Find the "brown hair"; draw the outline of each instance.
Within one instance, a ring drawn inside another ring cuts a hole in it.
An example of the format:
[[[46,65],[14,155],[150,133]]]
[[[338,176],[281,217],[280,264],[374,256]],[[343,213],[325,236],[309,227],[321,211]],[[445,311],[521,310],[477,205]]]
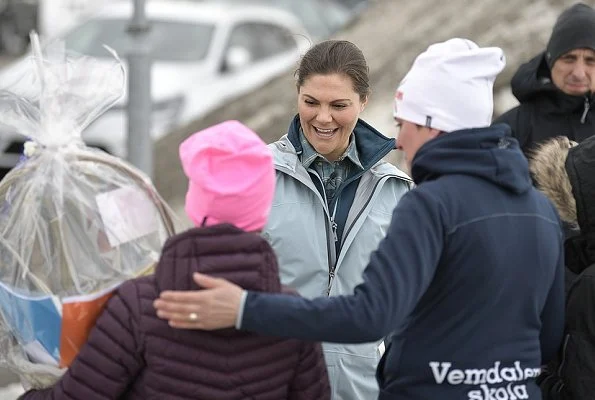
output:
[[[298,67],[294,74],[298,91],[306,79],[312,75],[326,75],[335,73],[347,75],[352,81],[354,91],[360,95],[360,98],[363,102],[370,93],[369,78],[369,68],[362,52],[356,45],[348,41],[342,40],[328,40],[319,43],[310,48],[302,58]]]

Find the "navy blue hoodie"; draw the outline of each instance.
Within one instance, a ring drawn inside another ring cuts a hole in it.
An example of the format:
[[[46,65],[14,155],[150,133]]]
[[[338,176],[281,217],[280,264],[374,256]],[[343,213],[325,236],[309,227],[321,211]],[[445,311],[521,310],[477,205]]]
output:
[[[386,236],[372,255],[364,274],[364,282],[355,289],[354,295],[310,300],[249,292],[244,307],[241,328],[258,333],[330,342],[353,343],[371,341],[392,334],[392,339],[378,368],[379,399],[439,399],[444,400],[541,399],[535,380],[541,366],[552,358],[559,346],[563,334],[564,314],[562,234],[557,214],[552,204],[532,186],[526,160],[505,124],[489,128],[457,131],[441,135],[422,146],[413,160],[412,175],[418,186],[406,194],[396,207]]]

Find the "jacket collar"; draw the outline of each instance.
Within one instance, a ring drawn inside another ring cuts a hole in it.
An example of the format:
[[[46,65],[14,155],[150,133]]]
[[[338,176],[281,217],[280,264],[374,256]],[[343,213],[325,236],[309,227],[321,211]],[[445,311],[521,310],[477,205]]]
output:
[[[229,280],[248,290],[272,292],[281,292],[278,267],[273,250],[263,237],[255,233],[246,232],[230,224],[221,224],[207,227],[193,228],[169,238],[164,245],[160,259],[155,271],[155,277],[159,290],[197,290],[191,275],[196,272],[208,274]]]
[[[307,170],[318,158],[322,158],[327,159],[325,157],[318,153],[308,141],[305,136],[301,128],[299,134],[299,139],[302,146],[302,153],[301,162]],[[347,159],[360,170],[364,169],[360,162],[356,144],[355,143],[354,135],[351,135],[348,146],[341,158],[337,162],[346,162]]]

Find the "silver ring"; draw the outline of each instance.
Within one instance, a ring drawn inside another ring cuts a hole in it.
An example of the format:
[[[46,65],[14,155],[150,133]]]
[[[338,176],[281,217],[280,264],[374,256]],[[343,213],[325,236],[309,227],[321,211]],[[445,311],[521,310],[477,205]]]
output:
[[[188,319],[191,321],[197,321],[198,319],[198,315],[195,313],[191,313],[188,315]]]

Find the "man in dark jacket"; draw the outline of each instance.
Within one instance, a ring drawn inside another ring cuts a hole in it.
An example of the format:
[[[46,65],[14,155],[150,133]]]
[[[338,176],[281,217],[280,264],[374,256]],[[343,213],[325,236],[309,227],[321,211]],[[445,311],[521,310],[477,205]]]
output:
[[[595,87],[595,10],[587,5],[579,3],[568,8],[560,15],[555,24],[545,51],[541,53],[519,68],[511,82],[512,92],[521,104],[494,120],[494,124],[503,122],[511,127],[513,136],[518,139],[524,153],[529,155],[535,144],[552,137],[563,135],[576,142],[580,142],[595,133],[594,93]]]
[[[565,247],[567,274],[576,277],[568,287],[566,311],[566,324],[564,345],[555,360],[549,365],[541,378],[541,386],[546,400],[573,400],[592,399],[595,395],[595,194],[595,136],[584,141],[577,146],[564,137],[550,139],[538,148],[530,161],[533,174],[537,185],[555,204],[564,222],[581,227],[578,235],[567,240]]]
[[[417,187],[407,193],[396,207],[386,236],[373,254],[353,295],[310,300],[246,291],[220,279],[199,275],[196,282],[209,289],[196,292],[164,292],[155,304],[160,316],[181,327],[208,329],[235,326],[245,330],[279,336],[350,343],[372,341],[389,334],[393,337],[377,370],[381,400],[462,399],[540,399],[540,392],[535,380],[541,366],[553,357],[562,339],[564,311],[562,235],[558,217],[552,203],[532,186],[527,162],[506,125],[491,127],[493,82],[506,63],[499,48],[481,48],[467,39],[453,39],[433,45],[418,57],[397,90],[395,117],[401,128],[396,144],[404,151]],[[196,322],[183,324],[189,311],[199,314]]]

